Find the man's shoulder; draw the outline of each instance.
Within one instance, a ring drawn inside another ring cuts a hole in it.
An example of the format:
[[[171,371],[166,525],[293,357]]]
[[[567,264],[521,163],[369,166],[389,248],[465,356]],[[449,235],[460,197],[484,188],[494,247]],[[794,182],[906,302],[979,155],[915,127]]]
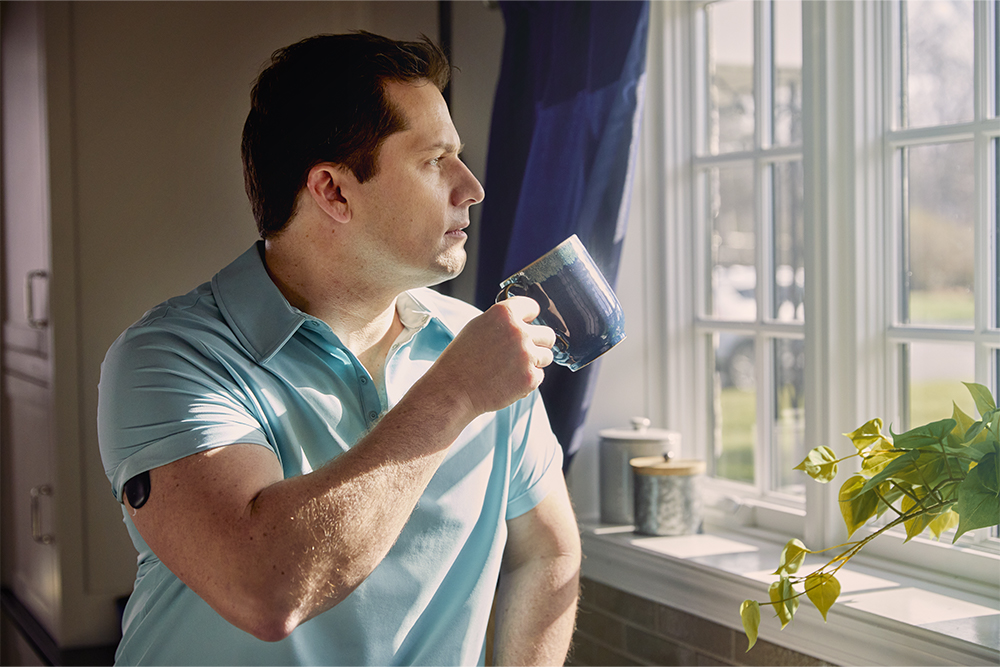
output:
[[[453,334],[457,334],[468,322],[483,313],[480,309],[457,298],[442,294],[430,288],[419,288],[408,292],[413,299],[419,304],[426,308],[429,313],[440,320]]]
[[[122,333],[111,347],[111,351],[134,346],[140,340],[142,346],[148,345],[154,340],[204,340],[225,331],[224,323],[218,306],[213,295],[210,283],[205,283],[185,294],[176,296],[166,300],[148,310],[145,314]]]

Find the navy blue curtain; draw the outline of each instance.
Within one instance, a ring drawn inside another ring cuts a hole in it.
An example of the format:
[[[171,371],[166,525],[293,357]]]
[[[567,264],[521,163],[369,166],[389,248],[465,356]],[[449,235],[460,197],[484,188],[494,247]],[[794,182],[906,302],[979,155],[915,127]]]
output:
[[[493,303],[501,281],[533,261],[575,232],[614,286],[625,228],[627,194],[641,103],[648,28],[648,1],[512,1],[500,3],[506,26],[504,52],[494,105],[485,180],[487,195],[482,210],[477,279],[477,305],[485,309]],[[598,361],[575,373],[560,366],[549,366],[541,390],[554,431],[564,449],[566,469],[580,445],[579,434],[588,408]]]

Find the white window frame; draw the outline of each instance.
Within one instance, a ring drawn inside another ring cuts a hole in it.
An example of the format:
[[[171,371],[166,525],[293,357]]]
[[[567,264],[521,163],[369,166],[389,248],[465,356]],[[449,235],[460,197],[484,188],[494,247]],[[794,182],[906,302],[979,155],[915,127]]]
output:
[[[895,325],[896,304],[891,302],[890,224],[894,203],[891,176],[892,141],[901,135],[886,134],[886,118],[891,115],[892,63],[884,60],[892,47],[891,3],[872,0],[852,2],[803,2],[803,99],[806,238],[806,438],[809,443],[825,444],[843,456],[854,450],[842,434],[876,415],[889,418],[898,402],[898,365],[890,352],[903,338],[925,334]],[[653,392],[664,397],[666,419],[703,458],[712,440],[703,399],[708,383],[700,370],[706,357],[698,326],[698,296],[690,279],[700,268],[694,229],[694,124],[704,117],[694,103],[696,84],[690,63],[694,49],[693,16],[699,5],[681,2],[654,7],[653,30],[663,29],[663,54],[652,51],[649,78],[663,82],[662,92],[651,84],[646,117],[662,119],[662,129],[652,131],[643,168],[648,178],[659,178],[663,189],[649,188],[645,208],[666,223],[662,231],[649,235],[648,266],[659,267],[660,297],[664,303],[662,347],[651,356],[662,363],[662,385]],[[707,523],[800,538],[813,548],[840,544],[846,537],[836,498],[837,485],[807,484],[804,508],[719,480],[713,480],[708,489]],[[997,556],[975,550],[949,547],[917,538],[901,549],[884,537],[865,548],[869,558],[889,559],[917,569],[961,569],[970,588],[996,587]],[[987,325],[996,322],[995,304],[985,304],[985,280],[996,280],[996,201],[978,203],[976,232],[991,242],[981,244],[977,260],[990,269],[976,275],[977,318],[975,338],[982,351],[996,348]],[[996,387],[996,365],[977,353],[977,381]],[[996,72],[977,71],[980,88],[995,96]],[[996,178],[995,165],[977,155],[977,179]],[[988,101],[977,98],[977,119],[982,119]],[[995,5],[977,2],[977,12],[993,12]],[[979,35],[977,58],[982,59],[987,46]],[[985,30],[995,30],[995,20],[980,22]],[[846,264],[856,269],[848,275],[837,270]],[[979,125],[973,131],[996,136]]]

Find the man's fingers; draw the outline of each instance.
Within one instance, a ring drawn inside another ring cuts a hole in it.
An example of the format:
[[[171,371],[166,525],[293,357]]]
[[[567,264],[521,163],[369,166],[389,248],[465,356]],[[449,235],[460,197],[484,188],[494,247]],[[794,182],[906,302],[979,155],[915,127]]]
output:
[[[500,303],[508,308],[511,314],[519,321],[530,322],[534,320],[540,313],[540,306],[534,299],[524,296],[514,296]]]
[[[556,335],[553,329],[547,326],[541,325],[528,325],[528,330],[533,343],[540,347],[548,349],[552,348],[556,342]]]
[[[551,346],[544,347],[540,346],[537,349],[535,367],[540,369],[548,366],[553,363],[554,358],[554,354]]]

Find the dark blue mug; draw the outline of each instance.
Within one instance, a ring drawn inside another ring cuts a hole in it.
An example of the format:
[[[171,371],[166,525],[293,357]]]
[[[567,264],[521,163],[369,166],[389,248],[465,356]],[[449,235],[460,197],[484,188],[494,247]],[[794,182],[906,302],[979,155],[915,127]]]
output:
[[[624,319],[621,307],[611,287],[578,237],[573,235],[537,260],[502,282],[497,302],[513,296],[527,296],[539,303],[540,313],[534,322],[552,328],[556,335],[556,343],[553,349],[555,362],[576,371],[587,365],[625,339]]]

